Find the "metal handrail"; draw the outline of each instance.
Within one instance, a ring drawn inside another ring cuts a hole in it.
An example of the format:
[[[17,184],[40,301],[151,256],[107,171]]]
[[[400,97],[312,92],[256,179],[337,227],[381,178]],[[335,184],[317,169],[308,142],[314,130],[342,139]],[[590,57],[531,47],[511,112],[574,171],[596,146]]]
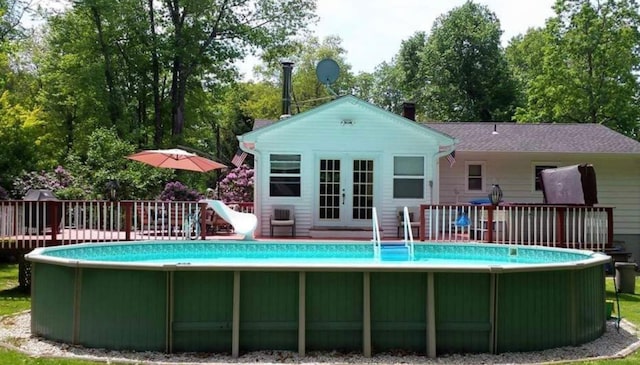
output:
[[[372,209],[372,222],[373,228],[372,226],[373,235],[372,242],[373,244],[374,258],[379,259],[381,256],[381,243],[377,211],[374,206]]]
[[[411,221],[409,211],[406,205],[403,210],[404,222],[403,226],[404,232],[404,246],[408,248],[409,256],[412,260],[414,257],[414,240],[411,225]]]

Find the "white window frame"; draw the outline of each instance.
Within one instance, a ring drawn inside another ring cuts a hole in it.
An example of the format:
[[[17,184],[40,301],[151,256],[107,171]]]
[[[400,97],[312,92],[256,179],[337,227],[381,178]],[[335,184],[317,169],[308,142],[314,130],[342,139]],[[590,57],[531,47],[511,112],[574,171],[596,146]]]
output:
[[[532,178],[531,191],[535,193],[538,192],[542,193],[542,189],[538,190],[536,188],[536,169],[537,167],[541,167],[552,168],[557,168],[562,166],[559,162],[539,161],[534,161],[531,165],[531,174]]]
[[[268,190],[269,197],[284,198],[297,198],[302,196],[302,166],[303,162],[301,153],[269,153],[269,192]],[[271,179],[274,177],[278,177],[297,178],[300,186],[299,188],[300,192],[299,195],[271,195],[271,186],[272,184]],[[273,173],[272,170],[273,156],[277,155],[298,156],[299,160],[298,173]]]
[[[465,161],[465,191],[470,193],[477,192],[486,192],[486,182],[487,178],[486,173],[486,161]],[[474,176],[469,176],[469,167],[473,165],[481,165],[481,173],[480,177],[481,181],[481,190],[475,190],[469,189],[469,178],[477,178]]]
[[[426,173],[427,169],[425,164],[426,160],[425,156],[421,155],[394,155],[393,158],[393,169],[394,173],[393,178],[392,189],[393,199],[425,199],[426,189],[425,185],[426,179]],[[395,162],[396,158],[422,158],[422,175],[395,175]],[[401,179],[422,180],[421,196],[417,197],[395,197],[395,181],[398,180],[403,180]]]

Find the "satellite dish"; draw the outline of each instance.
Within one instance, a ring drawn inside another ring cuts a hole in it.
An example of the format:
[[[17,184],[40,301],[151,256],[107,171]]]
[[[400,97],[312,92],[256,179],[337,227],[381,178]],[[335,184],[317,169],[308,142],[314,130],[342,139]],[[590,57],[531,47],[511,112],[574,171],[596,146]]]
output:
[[[328,85],[333,83],[337,80],[340,71],[337,62],[329,58],[325,58],[318,63],[316,69],[316,73],[318,81],[324,85]]]

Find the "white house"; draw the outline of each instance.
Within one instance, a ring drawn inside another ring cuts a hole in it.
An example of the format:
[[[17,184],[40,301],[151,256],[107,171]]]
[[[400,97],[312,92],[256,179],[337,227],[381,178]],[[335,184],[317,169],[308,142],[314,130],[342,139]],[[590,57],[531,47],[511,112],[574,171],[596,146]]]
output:
[[[291,205],[295,207],[296,231],[299,236],[314,236],[324,231],[335,232],[334,236],[344,236],[358,229],[371,227],[371,208],[376,207],[385,238],[395,236],[397,223],[396,212],[398,207],[434,203],[467,203],[473,199],[486,197],[493,183],[502,186],[505,201],[524,203],[543,203],[542,193],[536,182],[536,175],[541,169],[585,163],[593,163],[597,177],[599,206],[614,206],[615,239],[626,241],[628,250],[640,251],[640,143],[600,125],[594,124],[530,124],[474,122],[470,123],[420,123],[384,110],[352,96],[344,96],[314,109],[277,122],[257,121],[253,131],[238,137],[241,149],[255,156],[255,209],[260,222],[259,233],[263,238],[270,234],[270,215],[274,205]],[[445,158],[455,149],[455,161]]]
[[[254,156],[255,178],[255,210],[259,220],[259,234],[268,237],[270,216],[273,205],[291,205],[295,207],[296,231],[298,235],[309,236],[348,236],[348,232],[371,228],[372,208],[376,206],[380,223],[385,235],[396,234],[396,208],[403,206],[413,206],[439,200],[439,163],[441,158],[452,152],[457,139],[398,115],[386,111],[352,96],[345,96],[324,105],[239,136],[241,148]]]

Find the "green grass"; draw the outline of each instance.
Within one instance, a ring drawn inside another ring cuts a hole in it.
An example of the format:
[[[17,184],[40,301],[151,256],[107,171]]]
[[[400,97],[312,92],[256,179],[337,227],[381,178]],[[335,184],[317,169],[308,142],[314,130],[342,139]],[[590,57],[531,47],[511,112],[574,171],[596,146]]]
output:
[[[17,265],[13,264],[0,263],[0,316],[20,312],[29,309],[31,304],[29,295],[18,288],[17,274]],[[0,365],[15,365],[19,364],[32,365],[76,365],[103,364],[103,362],[94,362],[74,360],[45,358],[33,358],[20,353],[2,348],[0,348]],[[620,310],[622,317],[640,327],[640,277],[638,277],[635,283],[635,290],[636,294],[619,294],[620,306]],[[574,364],[611,364],[620,365],[631,364],[635,365],[640,363],[640,350],[624,359],[595,361],[576,363]],[[606,284],[607,294],[607,299],[615,300],[615,295],[614,286],[612,278],[607,278]],[[617,308],[614,303],[614,315],[617,315]]]
[[[23,311],[29,309],[31,304],[29,295],[23,290],[19,288],[18,281],[18,265],[5,263],[0,263],[0,316]]]

